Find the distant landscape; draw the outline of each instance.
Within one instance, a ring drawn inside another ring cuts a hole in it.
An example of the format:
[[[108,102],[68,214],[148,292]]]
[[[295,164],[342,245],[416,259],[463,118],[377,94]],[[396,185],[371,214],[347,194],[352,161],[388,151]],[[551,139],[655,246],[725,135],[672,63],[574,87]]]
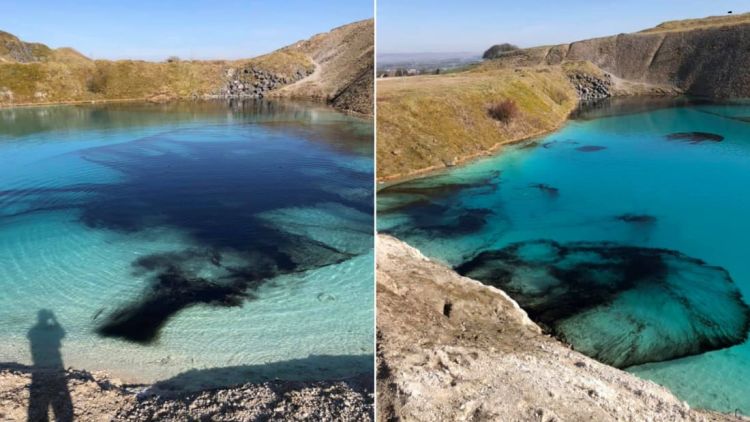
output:
[[[462,68],[477,63],[481,60],[481,53],[466,52],[428,53],[379,53],[377,56],[377,72],[379,77],[388,76],[405,76],[409,75],[438,73]]]

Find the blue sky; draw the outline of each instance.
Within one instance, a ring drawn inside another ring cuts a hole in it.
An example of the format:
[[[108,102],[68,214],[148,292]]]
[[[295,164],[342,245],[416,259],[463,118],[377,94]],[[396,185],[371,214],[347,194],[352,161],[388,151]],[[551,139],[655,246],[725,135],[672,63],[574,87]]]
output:
[[[635,31],[651,27],[663,21],[725,14],[731,9],[734,13],[750,11],[750,0],[512,0],[467,0],[459,1],[401,0],[377,0],[377,43],[379,53],[448,52],[481,52],[493,44],[505,42],[513,43],[523,47],[570,42],[593,37]]]
[[[185,59],[247,58],[268,52],[344,24],[373,17],[373,0],[326,0],[322,1],[286,0],[273,1],[239,0],[204,1],[194,0],[78,0],[74,1],[34,0],[0,0],[0,29],[18,36],[25,41],[41,42],[53,47],[72,47],[93,58],[112,59],[128,58],[160,61],[173,54]]]

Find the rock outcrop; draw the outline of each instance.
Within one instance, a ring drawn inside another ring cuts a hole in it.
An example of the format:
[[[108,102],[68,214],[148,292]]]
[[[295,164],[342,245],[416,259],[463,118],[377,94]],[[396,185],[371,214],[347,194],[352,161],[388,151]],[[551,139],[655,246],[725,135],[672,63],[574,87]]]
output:
[[[101,373],[92,373],[68,369],[65,373],[45,374],[54,377],[63,377],[68,388],[73,414],[56,415],[57,420],[96,421],[184,421],[188,420],[235,421],[339,420],[344,421],[368,421],[373,419],[374,401],[372,373],[341,380],[312,382],[275,381],[187,393],[178,393],[142,385],[126,385]],[[33,369],[19,365],[0,365],[0,421],[26,421],[29,409],[29,390]],[[30,406],[54,404],[65,393],[48,387],[36,398],[41,401]],[[34,376],[41,376],[37,370]]]
[[[12,34],[0,30],[0,63],[5,62],[12,62],[27,63],[43,61],[49,58],[53,51],[52,49],[43,44],[37,43],[30,43],[22,41]]]
[[[492,420],[515,421],[728,421],[747,420],[734,416],[692,409],[661,386],[590,359],[543,333],[517,304],[502,291],[457,274],[448,267],[425,258],[419,251],[392,237],[380,235],[377,240],[377,276],[378,330],[377,403],[379,420]]]
[[[219,91],[219,96],[223,98],[261,99],[271,91],[278,89],[286,85],[300,80],[312,73],[314,71],[301,66],[289,75],[276,73],[259,68],[253,65],[236,69],[232,68],[226,70],[227,84]]]
[[[487,63],[468,71],[440,75],[416,76],[405,78],[387,78],[378,80],[377,170],[378,178],[383,181],[411,177],[448,166],[456,165],[498,150],[507,145],[547,133],[560,127],[579,102],[575,89],[569,81],[568,72],[559,66],[512,68],[493,68],[493,63]],[[518,113],[507,122],[500,122],[492,118],[488,112],[489,106],[509,99],[517,105]]]
[[[500,55],[497,60],[508,61],[518,65],[557,65],[565,62],[588,61],[619,78],[630,81],[660,86],[668,86],[686,94],[718,98],[737,98],[750,96],[750,73],[740,70],[750,68],[750,15],[739,15],[730,20],[717,20],[713,17],[702,20],[693,20],[680,25],[678,21],[637,33],[625,34],[579,41],[568,44],[519,50]]]
[[[574,72],[568,74],[571,83],[576,90],[578,97],[581,101],[591,101],[609,97],[612,96],[611,90],[612,84],[612,80],[611,75],[605,73],[601,79],[593,75],[581,72]]]

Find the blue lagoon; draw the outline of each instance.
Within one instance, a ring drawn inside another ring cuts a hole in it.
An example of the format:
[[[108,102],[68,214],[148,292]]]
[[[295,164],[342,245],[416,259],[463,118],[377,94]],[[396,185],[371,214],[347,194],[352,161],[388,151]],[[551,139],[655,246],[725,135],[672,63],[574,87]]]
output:
[[[164,105],[121,104],[0,109],[0,361],[33,364],[27,335],[39,315],[54,315],[62,331],[62,358],[66,366],[103,371],[132,382],[153,382],[179,376],[204,386],[263,379],[330,379],[372,371],[374,298],[372,286],[373,140],[372,121],[345,115],[323,107],[299,103],[249,102],[245,103],[201,102]]]
[[[695,407],[750,414],[750,344],[747,333],[750,326],[750,263],[746,257],[750,223],[750,103],[709,103],[691,100],[607,104],[582,112],[562,129],[541,139],[506,148],[501,154],[430,176],[382,188],[378,194],[378,229],[407,241],[425,253],[454,267],[458,272],[506,290],[543,328],[587,355],[663,385]]]

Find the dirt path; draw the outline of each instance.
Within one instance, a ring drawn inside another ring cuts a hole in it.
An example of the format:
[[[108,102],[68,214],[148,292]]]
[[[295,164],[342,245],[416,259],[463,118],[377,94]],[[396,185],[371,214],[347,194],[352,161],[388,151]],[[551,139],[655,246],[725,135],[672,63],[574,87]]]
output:
[[[285,94],[291,94],[298,90],[303,91],[305,90],[302,87],[308,84],[315,85],[321,79],[322,69],[321,65],[315,60],[312,57],[308,56],[312,63],[314,64],[315,68],[313,72],[307,76],[291,84],[285,86],[273,92],[272,95],[285,96]]]

